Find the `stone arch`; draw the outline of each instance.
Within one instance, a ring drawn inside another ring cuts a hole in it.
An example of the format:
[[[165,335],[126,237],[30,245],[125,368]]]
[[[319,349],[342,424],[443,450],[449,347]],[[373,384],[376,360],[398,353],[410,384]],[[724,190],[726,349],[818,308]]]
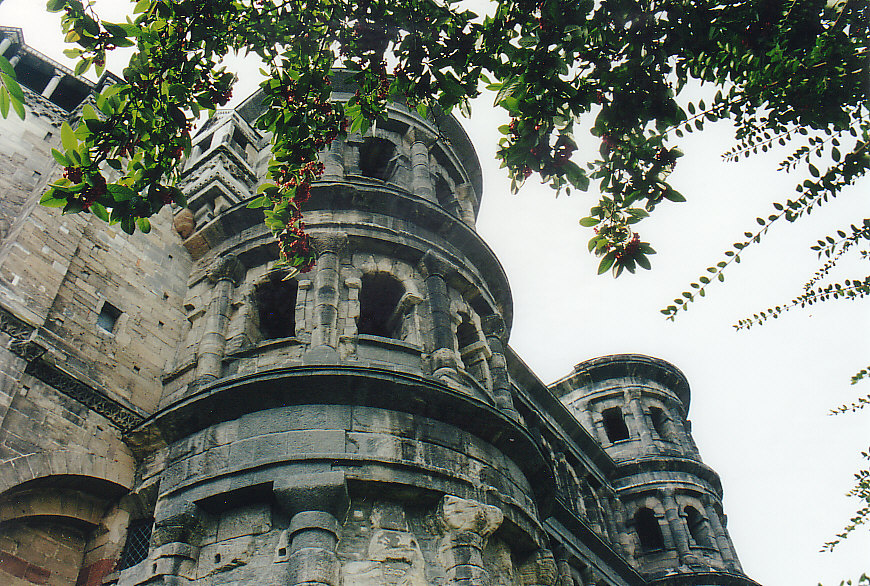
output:
[[[128,490],[132,487],[134,478],[134,463],[132,457],[126,454],[120,454],[114,459],[99,455],[69,450],[60,450],[49,452],[39,452],[10,459],[0,463],[0,496],[23,483],[46,477],[63,475],[89,477],[115,484]]]
[[[348,302],[359,302],[359,310],[349,312],[349,317],[357,320],[357,330],[359,334],[359,321],[362,317],[363,309],[362,305],[366,281],[370,281],[374,275],[384,275],[397,283],[402,290],[392,302],[393,307],[391,317],[393,333],[391,337],[415,344],[420,344],[420,330],[415,309],[423,299],[419,292],[421,279],[411,266],[403,262],[373,254],[367,254],[361,258],[355,254],[353,263],[358,272],[354,273],[360,277],[352,279],[356,284],[348,293]]]
[[[492,379],[489,367],[489,359],[493,356],[486,339],[480,317],[474,309],[462,298],[452,300],[450,308],[453,321],[453,331],[456,354],[466,373],[483,386],[490,393],[492,389]]]

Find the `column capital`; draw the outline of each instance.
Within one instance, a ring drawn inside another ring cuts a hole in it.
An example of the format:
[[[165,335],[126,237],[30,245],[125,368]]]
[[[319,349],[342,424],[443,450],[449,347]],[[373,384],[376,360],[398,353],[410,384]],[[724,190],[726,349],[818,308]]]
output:
[[[427,251],[420,260],[419,267],[426,277],[431,276],[438,276],[445,278],[450,274],[456,270],[451,263],[431,251]]]
[[[316,231],[309,234],[312,247],[318,256],[325,253],[333,253],[338,254],[344,250],[348,242],[348,234],[340,231]]]
[[[245,272],[244,266],[235,255],[226,255],[218,258],[209,269],[208,276],[209,281],[213,283],[223,280],[229,280],[235,285],[239,283],[244,278]]]

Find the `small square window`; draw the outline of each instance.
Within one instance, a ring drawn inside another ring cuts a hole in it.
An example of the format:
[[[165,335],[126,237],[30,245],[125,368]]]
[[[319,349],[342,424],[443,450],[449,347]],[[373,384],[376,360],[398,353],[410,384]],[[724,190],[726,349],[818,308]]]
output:
[[[118,320],[122,313],[119,309],[107,302],[105,302],[101,310],[97,320],[97,325],[108,332],[113,332]]]

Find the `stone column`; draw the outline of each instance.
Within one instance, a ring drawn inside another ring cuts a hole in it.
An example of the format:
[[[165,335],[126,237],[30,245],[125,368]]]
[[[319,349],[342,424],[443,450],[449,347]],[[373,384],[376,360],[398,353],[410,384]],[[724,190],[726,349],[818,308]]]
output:
[[[203,513],[196,504],[188,501],[163,501],[158,502],[151,539],[149,559],[153,562],[147,565],[147,573],[149,578],[161,576],[164,583],[169,584],[185,582],[193,579],[199,553],[199,543],[203,534]]]
[[[345,175],[358,175],[361,173],[359,165],[360,155],[359,149],[362,143],[362,139],[361,134],[357,133],[348,136],[343,143],[344,148],[343,157],[343,166]]]
[[[17,65],[21,58],[21,57],[20,53],[17,53],[14,55],[8,60],[10,64],[13,68]]]
[[[635,422],[635,426],[641,441],[642,450],[646,452],[654,451],[655,447],[653,441],[652,435],[640,401],[640,390],[635,388],[625,390],[624,396],[630,412]]]
[[[704,511],[700,511],[706,515],[710,523],[715,540],[723,559],[728,567],[737,571],[742,571],[741,567],[726,530],[717,510],[714,502],[708,497],[704,503]]]
[[[682,517],[672,489],[666,489],[661,491],[660,495],[665,512],[665,519],[667,520],[679,558],[681,565],[693,566],[698,564],[698,560],[691,552],[687,527]]]
[[[485,586],[489,584],[489,575],[483,566],[482,554],[487,539],[500,525],[504,518],[502,511],[497,507],[449,495],[445,495],[438,506],[438,517],[445,533],[439,544],[438,559],[447,574],[447,586]]]
[[[53,93],[59,84],[63,77],[61,73],[56,71],[53,76],[48,83],[41,93],[42,96],[48,99],[50,99]]]
[[[328,181],[339,181],[344,179],[344,153],[345,147],[343,138],[336,138],[328,148],[320,153],[320,157],[324,165],[324,172],[322,179]]]
[[[540,549],[530,556],[517,570],[517,574],[523,586],[556,586],[559,577],[557,564],[553,555],[549,550],[544,549]]]
[[[447,262],[435,255],[430,251],[423,256],[420,265],[421,270],[424,274],[432,318],[431,338],[434,346],[432,354],[432,370],[434,375],[441,376],[456,377],[457,359],[454,349],[454,334],[450,312],[450,301],[446,281],[446,277],[451,269]]]
[[[240,282],[244,275],[244,268],[235,256],[227,256],[218,259],[209,272],[208,279],[213,285],[211,299],[204,315],[204,329],[197,350],[197,360],[195,384],[201,386],[209,383],[221,377],[223,360],[226,340],[225,335],[229,319],[231,298],[236,284]]]
[[[427,200],[434,201],[434,192],[429,167],[429,150],[426,144],[418,138],[413,143],[411,149],[412,185],[414,194]]]
[[[314,281],[314,312],[310,347],[303,360],[307,363],[338,363],[338,347],[339,333],[338,329],[340,273],[340,255],[347,242],[347,234],[340,232],[320,232],[311,234],[311,243],[317,257]]]
[[[521,417],[514,407],[512,397],[512,390],[504,354],[504,346],[503,339],[505,335],[505,326],[503,318],[495,313],[483,318],[481,324],[492,355],[490,359],[490,369],[493,385],[493,394],[496,405],[503,413],[515,421],[521,422]]]
[[[3,56],[8,48],[11,46],[12,42],[12,38],[10,37],[6,37],[1,41],[0,42],[0,56]]]
[[[460,215],[464,223],[470,227],[474,228],[476,220],[474,213],[473,203],[473,190],[471,184],[467,183],[456,186],[456,196],[459,207]]]
[[[335,551],[341,531],[341,526],[349,508],[350,503],[344,472],[326,472],[317,474],[292,474],[275,481],[273,489],[278,504],[291,515],[290,525],[286,532],[286,544],[284,548],[279,547],[276,561],[287,562],[285,586],[339,586],[341,579],[341,563]]]

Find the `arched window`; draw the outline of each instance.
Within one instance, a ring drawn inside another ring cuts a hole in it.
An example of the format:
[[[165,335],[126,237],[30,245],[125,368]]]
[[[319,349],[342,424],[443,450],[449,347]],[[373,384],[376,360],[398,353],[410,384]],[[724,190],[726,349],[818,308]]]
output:
[[[490,376],[487,360],[486,343],[471,318],[466,313],[461,313],[461,321],[456,330],[457,342],[461,359],[465,370],[477,380],[486,386],[489,386]]]
[[[284,280],[285,274],[277,273],[272,276],[269,281],[258,286],[255,292],[255,302],[258,312],[260,331],[264,339],[277,339],[295,336],[296,325],[295,321],[297,288],[297,281],[293,279]]]
[[[660,526],[656,517],[653,511],[646,507],[638,509],[634,517],[634,525],[642,548],[644,552],[659,550],[664,548],[664,542]]]
[[[359,166],[361,174],[367,177],[379,179],[386,181],[391,178],[395,170],[396,161],[395,156],[395,145],[388,140],[382,138],[368,137],[364,141],[359,150]]]
[[[605,431],[610,442],[614,442],[629,439],[630,435],[621,410],[618,406],[604,410],[602,413]]]
[[[691,537],[698,546],[712,548],[713,544],[712,538],[708,524],[698,510],[691,506],[686,506],[684,510],[686,516],[686,520]]]
[[[360,308],[360,313],[357,324],[359,334],[375,335],[390,338],[401,339],[402,314],[399,304],[405,289],[398,280],[384,272],[364,274],[361,280],[362,284],[359,296]]]
[[[667,440],[671,439],[668,432],[668,424],[667,417],[663,410],[657,407],[651,407],[649,411],[651,422],[654,430],[660,439]]]

